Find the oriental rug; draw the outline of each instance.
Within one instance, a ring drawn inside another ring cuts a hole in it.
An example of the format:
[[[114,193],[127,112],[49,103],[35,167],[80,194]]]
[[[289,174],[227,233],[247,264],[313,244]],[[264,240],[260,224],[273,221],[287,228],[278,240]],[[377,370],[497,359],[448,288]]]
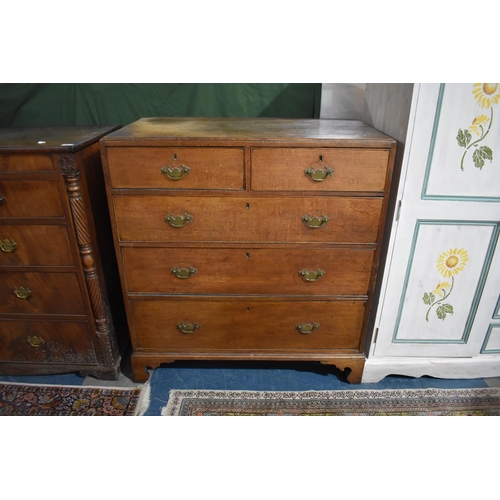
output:
[[[146,384],[132,388],[96,387],[88,386],[53,385],[38,384],[8,383],[0,382],[0,416],[143,416],[149,406],[150,394],[150,385]]]
[[[307,391],[303,392],[222,391],[208,390],[170,390],[168,403],[161,411],[162,416],[496,416],[500,415],[500,388],[444,389],[366,390]]]

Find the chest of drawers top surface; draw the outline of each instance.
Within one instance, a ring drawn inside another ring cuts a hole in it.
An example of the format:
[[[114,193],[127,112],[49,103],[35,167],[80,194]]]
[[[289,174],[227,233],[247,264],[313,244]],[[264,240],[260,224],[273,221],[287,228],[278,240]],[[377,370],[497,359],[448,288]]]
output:
[[[109,146],[123,142],[132,143],[136,145],[165,140],[188,140],[235,142],[258,141],[291,143],[315,141],[324,145],[337,145],[347,147],[359,147],[363,148],[380,147],[390,147],[395,141],[391,138],[359,121],[316,119],[254,118],[190,118],[158,117],[156,118],[143,118],[106,136],[103,140]]]
[[[103,126],[99,127],[91,126],[75,126],[73,127],[48,127],[26,128],[8,128],[0,129],[0,154],[11,152],[34,153],[60,153],[69,152],[73,153],[82,149],[96,142],[105,135],[117,130],[120,126]]]

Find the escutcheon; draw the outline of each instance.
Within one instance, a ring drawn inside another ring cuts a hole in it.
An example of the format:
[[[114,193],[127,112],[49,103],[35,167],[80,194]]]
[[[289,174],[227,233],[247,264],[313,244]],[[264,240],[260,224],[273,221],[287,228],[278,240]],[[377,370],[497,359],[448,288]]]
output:
[[[0,193],[0,205],[3,205],[5,203],[5,199]]]

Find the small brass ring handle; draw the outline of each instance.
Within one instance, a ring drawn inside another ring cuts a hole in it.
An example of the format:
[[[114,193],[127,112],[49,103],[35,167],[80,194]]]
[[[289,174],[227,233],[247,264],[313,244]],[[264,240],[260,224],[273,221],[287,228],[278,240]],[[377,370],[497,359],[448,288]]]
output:
[[[324,215],[319,216],[321,217],[313,216],[312,216],[308,214],[302,217],[302,221],[309,227],[313,229],[316,229],[326,224],[327,224],[330,219],[330,218]]]
[[[3,205],[5,203],[5,199],[0,193],[0,205]]]
[[[309,282],[313,282],[321,278],[325,275],[325,271],[318,269],[315,271],[309,271],[308,269],[304,269],[298,272],[299,276],[301,276],[304,281]]]
[[[182,227],[193,220],[193,216],[189,214],[185,213],[182,215],[176,216],[172,214],[167,215],[164,220],[169,223],[172,227],[176,228],[180,228]]]
[[[309,175],[312,180],[317,182],[321,182],[325,180],[328,176],[333,176],[334,170],[330,168],[327,166],[324,167],[324,170],[320,169],[315,169],[312,165],[311,167],[305,170],[304,171],[305,175]]]
[[[16,296],[20,299],[26,300],[27,299],[31,296],[32,292],[27,288],[21,287],[17,288],[16,287],[13,291]]]
[[[187,279],[192,275],[197,273],[197,269],[192,267],[184,268],[180,268],[177,266],[171,269],[171,273],[175,275],[177,278],[182,279]]]
[[[297,331],[300,333],[305,335],[310,333],[313,332],[319,328],[320,324],[314,322],[312,323],[301,323],[297,325],[296,326]]]
[[[196,323],[177,323],[177,328],[181,333],[185,334],[189,334],[201,328],[201,325]]]
[[[2,241],[0,241],[0,250],[4,252],[5,253],[10,253],[14,251],[17,247],[16,241],[12,240],[6,239]]]
[[[160,169],[160,172],[167,177],[172,180],[180,180],[185,174],[187,175],[192,170],[185,165],[176,166],[172,167],[170,164]]]
[[[41,346],[43,344],[45,344],[45,340],[42,338],[41,337],[33,336],[34,337],[29,337],[28,336],[27,341],[32,347],[37,348]]]

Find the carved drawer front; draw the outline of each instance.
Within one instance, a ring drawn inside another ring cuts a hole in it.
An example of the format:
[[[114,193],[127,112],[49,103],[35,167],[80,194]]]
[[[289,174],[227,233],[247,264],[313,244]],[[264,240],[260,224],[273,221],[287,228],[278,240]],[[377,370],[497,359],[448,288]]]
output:
[[[81,315],[85,313],[78,281],[75,273],[38,273],[6,272],[0,271],[0,305],[2,313],[39,314],[66,314]]]
[[[0,181],[0,218],[27,218],[50,217],[62,217],[64,214],[59,198],[56,181],[46,180],[24,180],[22,181],[12,180]]]
[[[4,154],[0,156],[0,172],[28,172],[33,171],[37,172],[50,171],[54,170],[52,159],[51,155],[35,154],[33,155],[29,154]]]
[[[0,226],[0,266],[73,266],[73,261],[67,233],[65,226],[47,225],[21,225],[5,224]]]
[[[286,190],[294,191],[298,190],[311,191],[368,191],[383,192],[385,184],[386,173],[388,162],[388,150],[355,149],[343,148],[253,148],[251,161],[252,167],[252,178],[251,185],[253,190],[265,190],[269,191]]]
[[[308,301],[286,302],[249,300],[220,299],[216,300],[172,300],[168,302],[162,300],[132,301],[132,307],[138,347],[167,351],[248,349],[252,350],[267,349],[357,349],[359,341],[359,330],[361,326],[365,302],[343,301]]]
[[[114,203],[119,239],[125,241],[202,242],[309,242],[329,242],[376,243],[383,199],[378,198],[320,197],[274,198],[244,197],[222,197],[142,196],[114,196]]]
[[[125,147],[125,148],[108,148],[108,157],[111,185],[117,188],[146,188],[179,189],[244,189],[244,153],[242,148],[185,148],[157,147],[145,148]]]
[[[88,326],[85,322],[34,321],[0,320],[0,343],[2,347],[0,351],[0,361],[12,362],[41,363],[96,363],[95,352],[89,335]]]
[[[221,248],[133,248],[127,247],[122,249],[128,291],[144,293],[209,294],[243,294],[344,295],[367,294],[368,290],[374,251],[359,249],[325,249],[311,248],[303,249]]]

